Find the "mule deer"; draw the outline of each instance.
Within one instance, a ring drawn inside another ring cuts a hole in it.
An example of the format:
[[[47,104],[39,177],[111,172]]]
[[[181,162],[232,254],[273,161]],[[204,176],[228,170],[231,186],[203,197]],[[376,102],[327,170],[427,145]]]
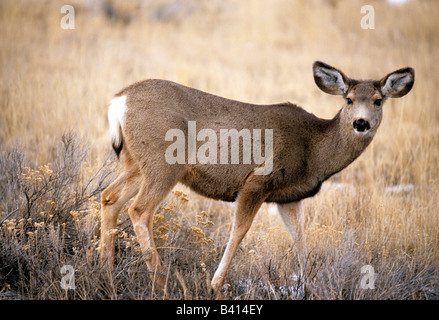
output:
[[[244,103],[223,98],[168,81],[160,80],[148,80],[135,83],[120,91],[111,102],[108,113],[113,148],[117,154],[123,169],[118,177],[101,195],[102,208],[101,217],[101,260],[113,264],[115,245],[114,231],[120,209],[131,197],[136,197],[128,210],[137,238],[140,243],[148,269],[156,272],[162,286],[161,263],[153,239],[152,228],[153,214],[158,205],[179,181],[203,196],[223,201],[237,201],[230,237],[224,254],[211,282],[213,290],[218,293],[222,288],[226,273],[241,241],[249,229],[258,210],[263,202],[277,203],[283,221],[296,244],[300,266],[303,266],[306,253],[303,212],[300,200],[316,195],[324,181],[347,166],[359,156],[371,142],[381,122],[384,102],[388,98],[402,97],[410,91],[414,83],[414,70],[410,67],[397,70],[378,81],[350,79],[342,72],[322,62],[314,62],[313,69],[315,82],[320,89],[329,94],[343,96],[345,103],[332,120],[321,119],[293,104],[257,105]],[[273,129],[272,169],[266,174],[254,174],[260,166],[255,163],[216,164],[188,161],[190,155],[185,155],[185,161],[170,164],[164,159],[170,141],[164,137],[171,128],[188,134],[189,121],[195,121],[198,129],[208,129],[218,132],[223,128],[246,129]]]

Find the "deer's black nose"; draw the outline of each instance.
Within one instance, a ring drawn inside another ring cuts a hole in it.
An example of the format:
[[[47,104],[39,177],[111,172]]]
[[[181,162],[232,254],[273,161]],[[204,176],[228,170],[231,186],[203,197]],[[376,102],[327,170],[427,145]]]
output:
[[[357,119],[359,120],[355,120],[353,124],[354,130],[355,128],[358,132],[362,132],[370,129],[370,125],[369,122],[363,119]]]

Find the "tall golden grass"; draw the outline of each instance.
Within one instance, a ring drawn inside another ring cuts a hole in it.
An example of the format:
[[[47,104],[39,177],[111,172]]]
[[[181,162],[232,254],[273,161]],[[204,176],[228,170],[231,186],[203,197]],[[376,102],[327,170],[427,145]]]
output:
[[[376,138],[365,152],[349,167],[334,177],[318,195],[305,201],[307,239],[310,252],[304,279],[291,277],[297,270],[297,261],[290,239],[278,217],[263,207],[234,260],[227,280],[230,293],[234,298],[377,298],[431,299],[439,297],[439,122],[437,58],[439,54],[439,33],[437,25],[439,1],[412,1],[396,7],[383,1],[302,1],[280,0],[258,1],[157,1],[147,5],[137,1],[113,4],[113,14],[109,16],[79,0],[71,1],[76,10],[75,30],[63,30],[60,26],[62,1],[0,1],[0,143],[4,152],[19,143],[35,168],[54,161],[57,155],[55,146],[65,130],[74,130],[90,144],[89,160],[100,163],[110,149],[106,116],[108,101],[125,85],[147,78],[164,78],[229,98],[256,103],[275,103],[288,100],[323,118],[333,117],[343,103],[341,98],[327,95],[318,90],[313,81],[311,67],[313,60],[321,60],[339,68],[353,78],[379,78],[400,67],[411,66],[416,70],[415,87],[406,97],[388,101],[384,107],[384,117]],[[159,210],[156,217],[156,237],[169,277],[169,289],[173,298],[209,298],[209,280],[219,260],[230,229],[232,208],[226,204],[202,198],[180,187],[187,195],[187,202],[170,195],[167,201],[171,207]],[[92,291],[91,280],[80,283],[74,298],[152,298],[148,277],[133,283],[137,270],[130,275],[119,279],[115,274],[103,277],[113,285],[94,279],[105,289]],[[121,216],[118,270],[130,270],[139,254],[126,252],[135,242],[125,213]],[[35,298],[71,298],[72,294],[59,290],[39,296],[38,289],[26,291],[6,277],[0,280],[0,292],[12,287],[22,294]],[[0,216],[3,241],[10,230],[20,229],[19,216],[21,209],[6,219],[10,212],[5,199]],[[360,289],[362,265],[372,265],[378,275],[375,289]],[[375,30],[365,30],[360,27],[361,6],[372,5],[375,11]],[[94,234],[99,222],[90,215],[86,236],[90,250],[98,246]],[[78,255],[76,268],[90,271],[94,262],[88,254],[75,253],[73,249],[69,254]],[[95,214],[94,203],[81,214]],[[171,211],[172,205],[180,206],[175,216]],[[187,255],[198,250],[192,261]],[[86,224],[81,219],[75,226]],[[15,273],[25,277],[26,271]],[[19,241],[32,241],[25,237]]]

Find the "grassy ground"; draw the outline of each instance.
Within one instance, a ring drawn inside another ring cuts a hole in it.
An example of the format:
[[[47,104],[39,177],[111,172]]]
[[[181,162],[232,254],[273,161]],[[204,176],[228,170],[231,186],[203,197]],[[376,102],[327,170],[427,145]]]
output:
[[[304,277],[297,280],[298,263],[293,244],[279,218],[264,205],[240,247],[226,279],[228,297],[243,299],[439,299],[439,137],[438,74],[434,66],[439,49],[439,34],[436,21],[439,11],[438,1],[413,1],[401,6],[392,6],[383,1],[299,1],[281,0],[259,1],[159,1],[142,5],[135,1],[115,5],[105,12],[80,1],[70,1],[76,11],[75,30],[63,30],[60,26],[62,1],[35,1],[21,2],[5,0],[0,2],[0,195],[0,297],[40,299],[161,299],[148,274],[126,212],[121,215],[117,241],[116,266],[112,272],[100,270],[97,263],[99,240],[99,193],[111,180],[118,166],[110,151],[106,114],[108,102],[124,85],[147,78],[165,78],[233,99],[256,103],[294,102],[324,119],[333,117],[343,103],[340,98],[326,95],[318,90],[312,79],[311,67],[313,60],[323,60],[355,78],[379,78],[396,69],[410,65],[416,69],[416,85],[406,97],[386,102],[382,124],[376,137],[362,156],[328,183],[318,195],[305,201],[306,227],[309,255]],[[209,282],[220,260],[230,230],[233,206],[206,199],[178,186],[157,211],[154,224],[156,241],[168,278],[168,292],[171,299],[211,299]],[[370,4],[375,8],[375,30],[361,29],[361,5]],[[73,265],[76,290],[61,289],[63,265]],[[366,274],[361,272],[364,265],[371,265],[377,275],[373,289],[363,289],[361,284]]]

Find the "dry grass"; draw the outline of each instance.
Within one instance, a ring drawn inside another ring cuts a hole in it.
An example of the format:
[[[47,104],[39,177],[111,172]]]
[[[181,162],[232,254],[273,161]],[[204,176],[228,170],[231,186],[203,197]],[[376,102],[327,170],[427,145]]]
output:
[[[113,94],[126,85],[145,78],[165,78],[223,96],[255,103],[273,103],[289,100],[324,118],[332,117],[341,105],[341,99],[322,94],[312,82],[311,63],[318,59],[338,67],[352,77],[377,78],[408,64],[416,69],[415,88],[406,97],[387,102],[382,123],[374,142],[354,164],[330,180],[334,183],[313,198],[305,200],[307,240],[310,251],[304,277],[297,280],[297,260],[291,241],[278,217],[263,207],[236,256],[227,277],[228,293],[234,299],[437,299],[439,295],[439,113],[435,59],[439,54],[439,34],[437,27],[438,1],[413,1],[403,6],[391,6],[383,1],[210,1],[163,1],[141,6],[135,1],[117,5],[111,18],[77,1],[70,1],[76,8],[76,30],[64,30],[59,28],[61,1],[1,1],[0,6],[0,142],[1,146],[0,173],[0,296],[13,293],[15,298],[48,299],[121,299],[162,298],[148,275],[126,213],[121,214],[118,234],[116,267],[112,273],[99,270],[97,264],[99,192],[107,182],[114,163],[105,163],[110,148],[106,120],[106,107]],[[181,193],[171,194],[155,215],[155,236],[168,278],[168,291],[173,299],[211,299],[209,283],[227,241],[233,208],[227,204],[205,199],[179,187]],[[363,30],[360,26],[362,4],[372,4],[375,9],[375,30]],[[75,267],[75,290],[60,289],[61,267],[67,263]],[[361,289],[362,265],[371,265],[378,274],[374,289]],[[86,137],[83,142],[69,135],[60,143],[61,134],[72,129]],[[385,191],[396,184],[413,186],[402,192]],[[351,187],[335,188],[334,182]],[[72,142],[73,150],[65,147],[68,141]],[[105,166],[95,175],[102,162]]]

